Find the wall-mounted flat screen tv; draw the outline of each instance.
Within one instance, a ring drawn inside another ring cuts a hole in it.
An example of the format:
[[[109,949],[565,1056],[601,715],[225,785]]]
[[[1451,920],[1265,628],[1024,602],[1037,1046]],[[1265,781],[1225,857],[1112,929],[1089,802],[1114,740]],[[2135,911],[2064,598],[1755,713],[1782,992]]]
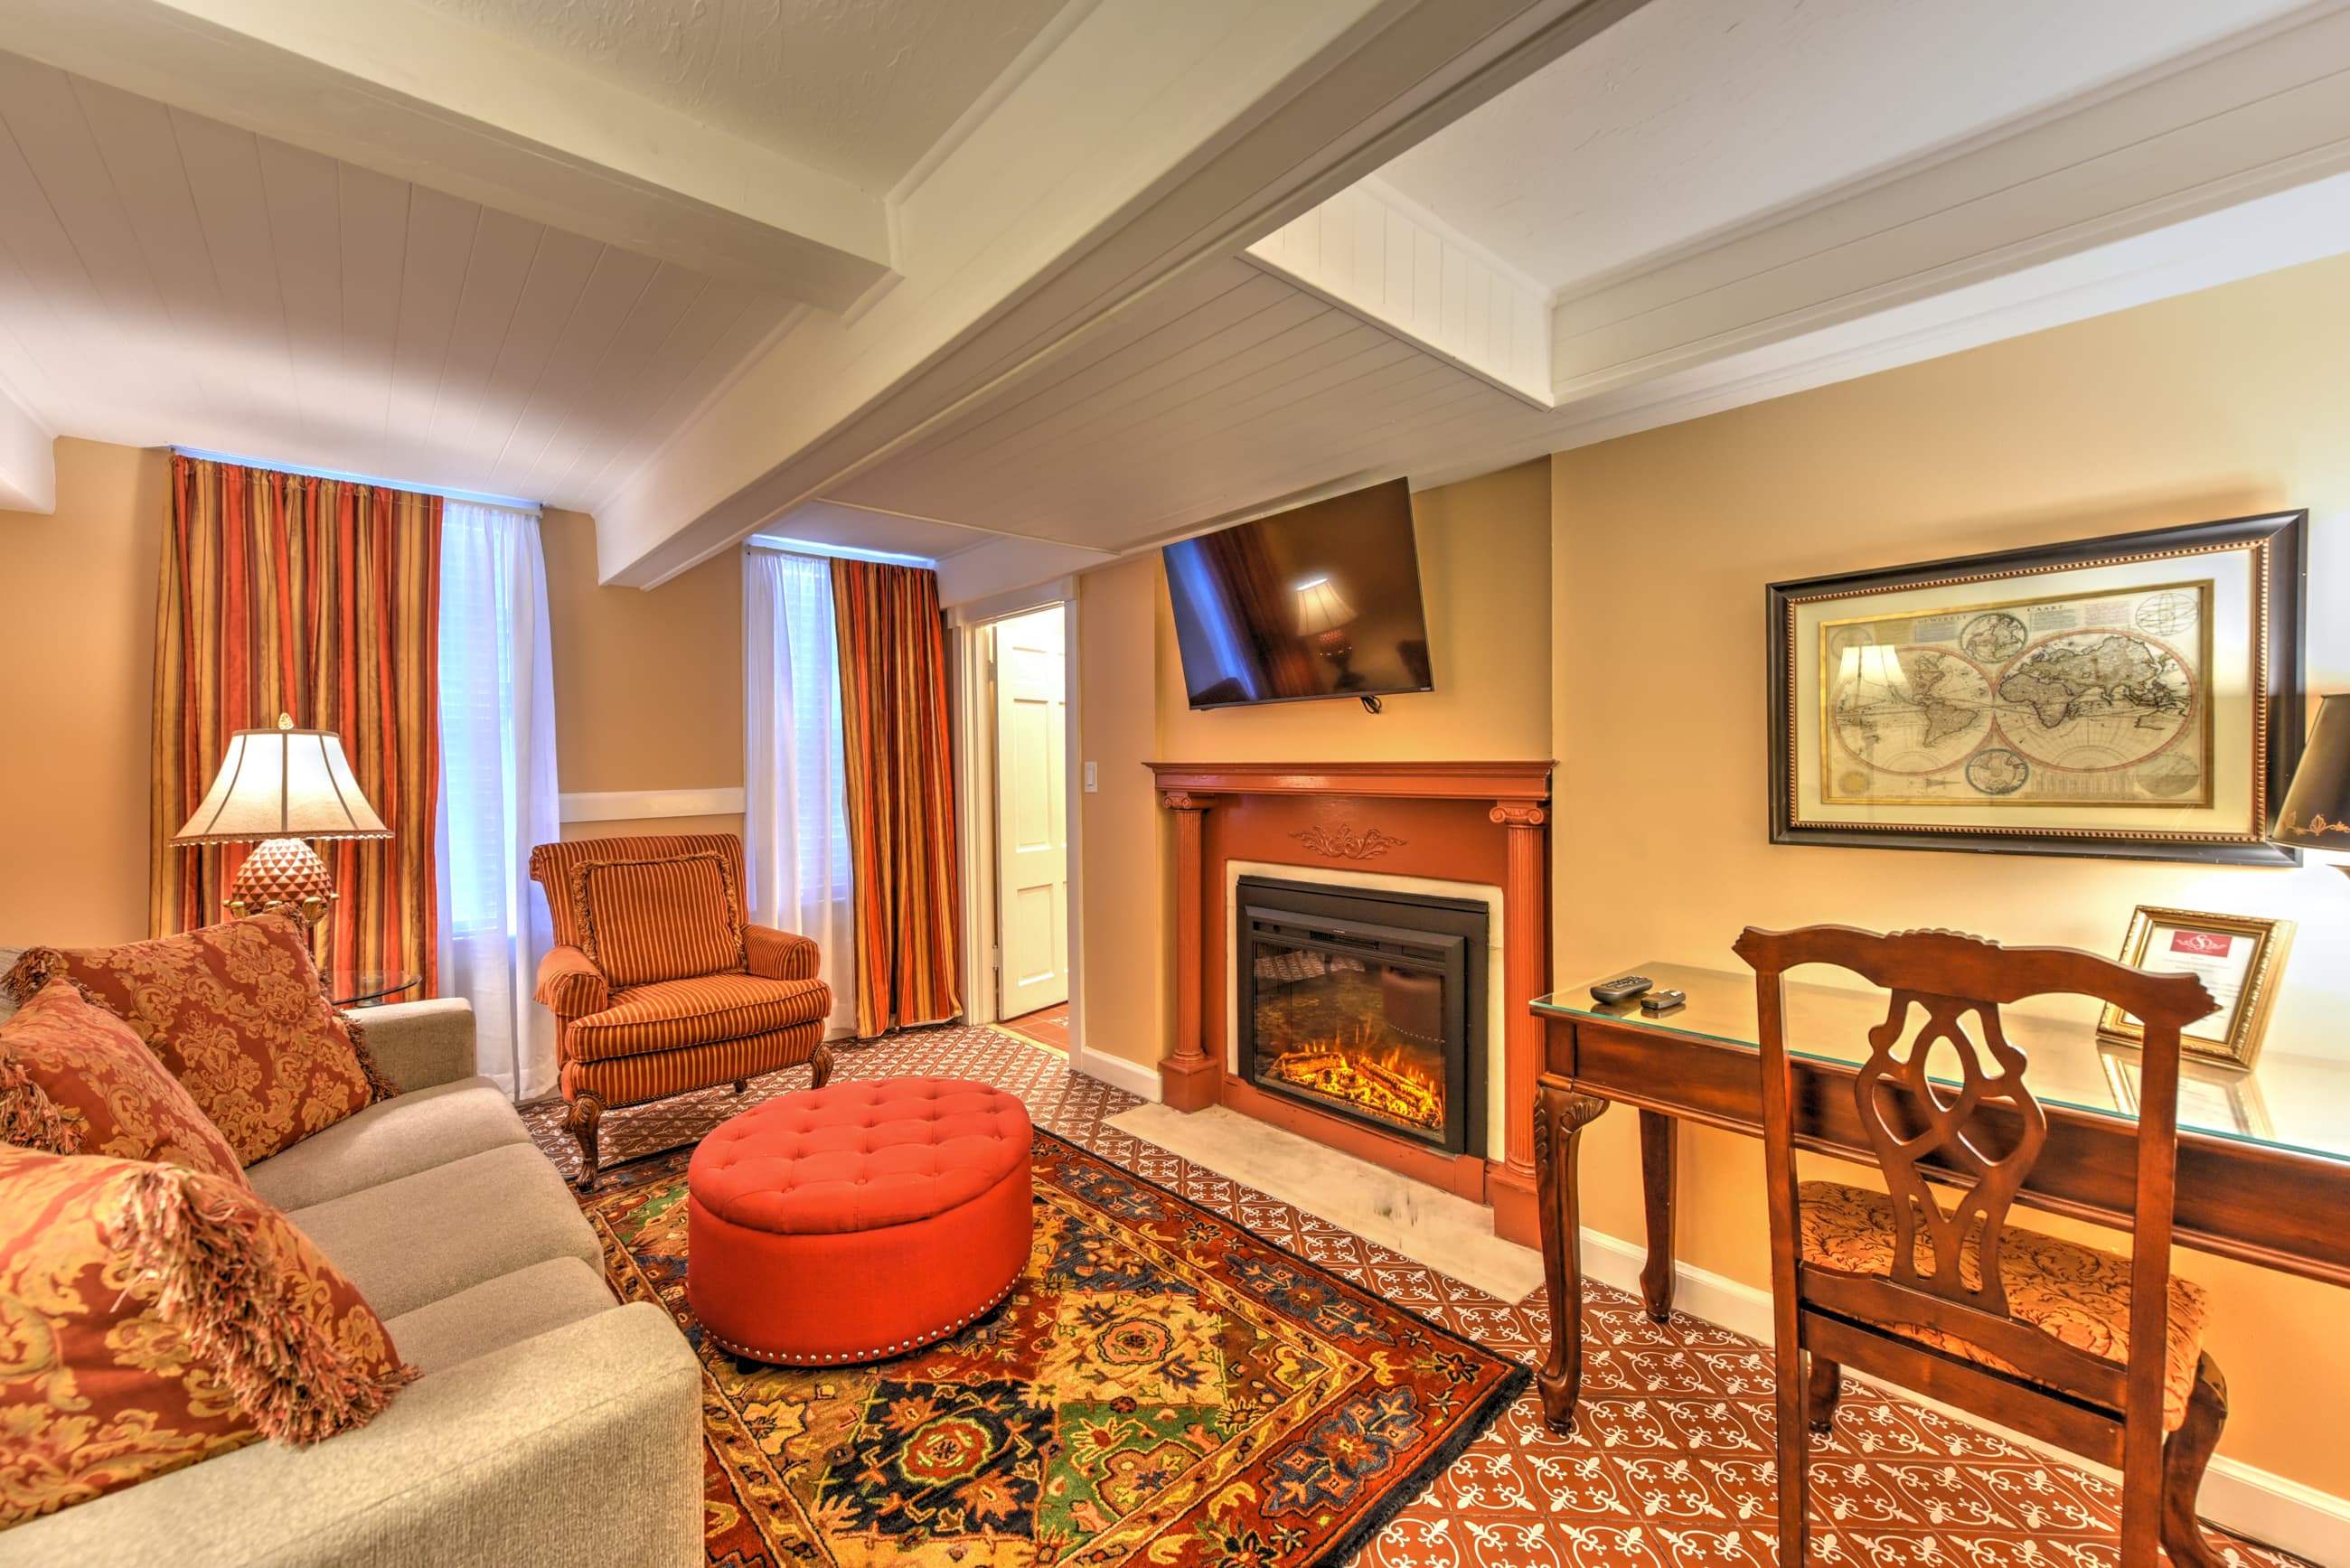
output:
[[[1399,480],[1164,546],[1164,558],[1189,701],[1194,709],[1326,698],[1372,698],[1433,689],[1408,483]]]

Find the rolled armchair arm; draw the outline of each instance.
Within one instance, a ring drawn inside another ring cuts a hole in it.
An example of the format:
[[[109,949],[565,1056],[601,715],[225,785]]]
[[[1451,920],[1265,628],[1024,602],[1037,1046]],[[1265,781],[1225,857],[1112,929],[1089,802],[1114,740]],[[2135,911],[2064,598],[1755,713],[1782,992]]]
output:
[[[536,998],[566,1021],[603,1011],[609,1005],[609,986],[605,977],[583,950],[568,945],[554,946],[538,965]]]
[[[747,964],[753,975],[777,981],[816,980],[819,974],[820,952],[817,943],[804,936],[752,923],[745,928]]]

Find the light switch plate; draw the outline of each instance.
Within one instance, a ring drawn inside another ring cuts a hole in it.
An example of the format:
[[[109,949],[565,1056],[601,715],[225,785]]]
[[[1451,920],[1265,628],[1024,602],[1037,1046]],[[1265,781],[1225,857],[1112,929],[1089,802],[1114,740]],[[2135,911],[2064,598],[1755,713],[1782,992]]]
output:
[[[1085,793],[1097,793],[1097,762],[1087,761],[1084,763],[1083,775],[1083,789]]]

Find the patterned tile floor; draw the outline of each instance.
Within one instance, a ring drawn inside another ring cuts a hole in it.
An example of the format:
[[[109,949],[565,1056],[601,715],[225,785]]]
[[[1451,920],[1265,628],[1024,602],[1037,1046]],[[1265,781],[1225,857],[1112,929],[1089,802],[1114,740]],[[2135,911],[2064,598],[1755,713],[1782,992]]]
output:
[[[1762,1568],[1773,1563],[1770,1356],[1757,1342],[1681,1314],[1655,1325],[1632,1297],[1594,1282],[1586,1286],[1585,1411],[1573,1438],[1552,1435],[1529,1393],[1357,1558],[1362,1568]],[[1833,1438],[1815,1449],[1814,1563],[1903,1568],[2088,1568],[2115,1563],[2116,1493],[2108,1484],[1909,1403],[1849,1384]],[[837,1051],[841,1077],[933,1074],[979,1078],[1021,1095],[1036,1124],[1241,1223],[1274,1242],[1509,1355],[1533,1363],[1544,1328],[1543,1296],[1506,1304],[1332,1225],[1104,1125],[1136,1101],[1124,1092],[1069,1070],[1065,1057],[993,1028],[943,1027]],[[726,1116],[806,1082],[793,1069],[755,1081],[744,1098],[722,1089],[607,1115],[602,1130],[608,1163],[688,1144]],[[567,1172],[577,1168],[556,1103],[525,1112],[538,1145]],[[2225,1561],[2241,1568],[2306,1568],[2295,1557],[2212,1537]]]

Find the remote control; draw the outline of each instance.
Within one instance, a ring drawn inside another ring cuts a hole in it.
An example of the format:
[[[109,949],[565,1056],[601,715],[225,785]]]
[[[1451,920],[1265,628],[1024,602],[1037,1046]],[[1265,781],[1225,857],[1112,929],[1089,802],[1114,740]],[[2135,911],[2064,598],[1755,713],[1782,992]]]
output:
[[[1653,982],[1646,976],[1627,975],[1620,978],[1591,986],[1590,994],[1599,1002],[1612,1004],[1638,996],[1649,990]]]
[[[1687,1001],[1686,993],[1679,990],[1668,989],[1654,992],[1642,997],[1640,1004],[1644,1012],[1653,1014],[1662,1013],[1682,1006]]]

